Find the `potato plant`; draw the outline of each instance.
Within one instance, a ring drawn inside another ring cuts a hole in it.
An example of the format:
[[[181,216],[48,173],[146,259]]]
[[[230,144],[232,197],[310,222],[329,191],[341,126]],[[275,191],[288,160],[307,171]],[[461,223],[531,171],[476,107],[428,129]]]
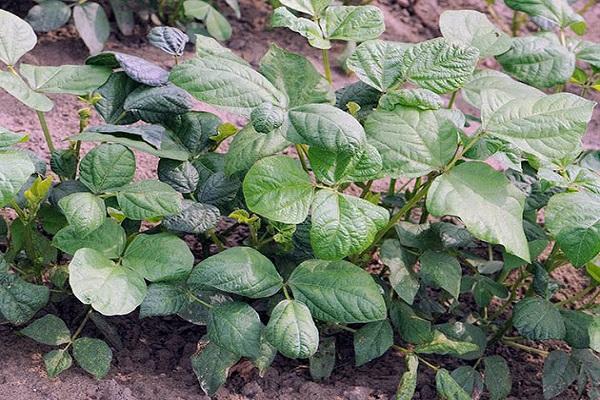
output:
[[[202,389],[211,396],[225,383],[229,369],[245,357],[263,374],[278,353],[291,359],[307,359],[313,379],[325,379],[335,369],[337,337],[352,334],[357,367],[395,350],[405,356],[406,368],[399,380],[397,399],[412,399],[420,369],[433,369],[440,398],[471,399],[486,391],[491,399],[505,399],[512,390],[511,362],[496,353],[501,346],[544,356],[543,397],[557,398],[571,386],[595,399],[600,393],[600,319],[597,301],[600,272],[600,152],[582,152],[581,143],[596,104],[572,93],[547,93],[500,72],[480,68],[482,59],[503,57],[517,45],[482,14],[472,11],[448,11],[441,18],[443,37],[414,44],[377,40],[384,29],[380,12],[372,6],[334,6],[327,2],[285,2],[273,17],[326,50],[331,40],[361,41],[346,63],[360,81],[333,92],[330,73],[324,78],[307,58],[272,45],[261,60],[258,70],[213,39],[198,35],[196,55],[166,70],[139,57],[109,51],[89,58],[84,66],[42,67],[16,63],[37,41],[29,25],[8,12],[0,11],[0,59],[7,67],[0,74],[0,87],[36,112],[48,144],[51,172],[32,154],[18,148],[27,135],[3,129],[0,133],[0,205],[7,210],[2,234],[6,243],[0,271],[0,313],[7,322],[19,326],[28,323],[51,301],[58,307],[72,293],[85,307],[72,330],[59,317],[46,313],[20,331],[40,343],[61,346],[44,356],[50,378],[71,366],[73,356],[80,366],[98,378],[108,373],[112,352],[102,339],[79,337],[86,323],[91,320],[111,343],[116,340],[107,317],[128,314],[139,308],[139,318],[174,315],[206,328],[191,362]],[[47,93],[78,95],[85,106],[79,113],[80,132],[69,138],[68,148],[56,148],[44,116],[54,106]],[[564,266],[585,273],[586,287],[568,297],[550,272]],[[158,180],[133,181],[137,163],[132,149],[159,157]],[[166,28],[153,33],[151,43],[178,58],[185,43],[177,31]],[[192,98],[248,119],[240,130],[211,113],[194,111]],[[234,248],[225,239],[234,226],[244,225],[248,236]],[[538,346],[551,339],[567,344],[549,352]],[[183,237],[201,242],[202,254],[193,254]],[[89,118],[94,109],[105,123],[90,127]],[[83,156],[80,142],[100,143]],[[447,370],[448,357],[459,360],[461,367]],[[227,153],[217,151],[224,140],[230,141]],[[310,15],[311,19],[295,16],[288,8]],[[231,227],[216,226],[224,219]]]

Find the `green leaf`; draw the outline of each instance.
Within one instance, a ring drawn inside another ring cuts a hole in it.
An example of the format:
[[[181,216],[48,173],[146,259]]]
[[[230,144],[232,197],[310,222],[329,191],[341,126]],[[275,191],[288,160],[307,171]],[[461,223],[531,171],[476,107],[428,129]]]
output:
[[[29,178],[35,171],[35,167],[30,158],[25,153],[13,151],[7,152],[0,152],[0,207],[4,207],[14,200],[16,195]]]
[[[112,351],[108,345],[103,340],[85,337],[76,339],[73,343],[73,355],[79,366],[87,372],[91,374],[97,379],[101,379],[107,375],[109,371],[112,358]]]
[[[529,98],[539,98],[545,96],[543,92],[537,89],[517,81],[507,75],[497,71],[485,69],[483,70],[477,70],[473,75],[471,80],[465,84],[462,90],[462,96],[468,103],[477,108],[482,109],[482,104],[481,93],[490,90],[501,92],[501,96],[506,99]]]
[[[520,301],[514,306],[513,315],[513,324],[519,333],[525,337],[532,340],[563,339],[566,333],[565,324],[558,308],[547,300],[537,296],[525,298]]]
[[[147,294],[140,306],[140,319],[155,316],[166,316],[179,313],[187,303],[187,295],[184,288],[179,283],[165,282],[157,282],[149,285]]]
[[[93,193],[100,193],[108,191],[113,191],[131,182],[135,174],[136,161],[133,152],[123,145],[117,144],[101,144],[90,151],[83,157],[80,163],[80,181],[88,187]]]
[[[59,205],[63,212],[67,220],[74,231],[84,237],[88,234],[94,231],[104,224],[106,217],[106,208],[103,200],[91,193],[85,192],[81,192],[71,194],[63,198],[59,201]]]
[[[320,25],[326,39],[331,40],[360,41],[368,40],[377,38],[384,32],[385,28],[383,13],[378,7],[370,5],[360,6],[348,6],[334,5],[326,8],[324,18],[321,19]]]
[[[159,26],[151,29],[147,36],[149,43],[155,47],[160,49],[166,53],[175,56],[182,56],[186,45],[189,40],[188,36],[183,32],[177,28],[165,26]]]
[[[347,65],[350,70],[356,73],[357,77],[362,81],[382,92],[384,92],[402,80],[401,67],[402,54],[410,45],[403,43],[379,40],[371,40],[362,42],[347,60]]]
[[[121,188],[117,195],[117,199],[120,207],[127,217],[131,219],[140,220],[177,214],[181,211],[181,199],[179,194],[166,184],[155,180],[145,180],[126,185]]]
[[[160,159],[158,167],[158,176],[161,181],[166,183],[180,193],[191,193],[195,191],[199,180],[199,174],[193,164],[187,161],[181,161],[165,159]]]
[[[589,348],[595,351],[600,351],[600,316],[593,316],[583,311],[566,310],[560,310],[560,311],[564,321],[566,332],[564,339],[571,347],[579,349]]]
[[[61,373],[66,370],[70,368],[72,364],[72,358],[68,351],[63,349],[53,350],[45,354],[43,358],[48,377],[48,378],[53,379],[57,377]]]
[[[457,357],[479,350],[479,346],[474,343],[463,341],[457,341],[447,337],[444,333],[435,330],[433,332],[433,336],[430,342],[419,344],[415,347],[415,352],[423,354],[435,354],[444,355],[449,354]]]
[[[476,48],[449,42],[441,37],[423,42],[408,48],[403,52],[401,62],[401,73],[404,79],[424,88],[440,94],[451,92],[461,88],[471,77],[479,57],[479,52]]]
[[[334,261],[310,260],[302,263],[292,273],[288,282],[296,299],[306,304],[314,317],[319,320],[340,323],[356,323],[378,321],[386,318],[386,307],[379,287],[368,272],[346,261]]]
[[[147,289],[143,277],[136,272],[124,266],[117,266],[114,262],[95,250],[88,248],[78,249],[69,265],[69,282],[75,296],[84,304],[91,304],[94,309],[104,315],[125,315],[134,310],[144,299]]]
[[[439,252],[428,250],[419,257],[420,266],[419,275],[426,284],[442,288],[455,298],[458,299],[460,290],[462,271],[460,264],[457,259],[446,252]]]
[[[134,81],[150,86],[162,86],[168,84],[169,72],[157,65],[142,58],[127,54],[112,51],[110,52],[104,52],[88,58],[85,64],[92,65],[101,65],[110,67],[116,69],[120,68]]]
[[[326,260],[341,259],[349,255],[358,253],[366,249],[372,242],[377,234],[387,223],[389,219],[389,214],[387,210],[358,197],[343,194],[324,188],[316,193],[312,206],[310,239],[313,250],[317,257]]]
[[[335,336],[330,336],[322,339],[319,344],[318,351],[309,360],[309,370],[312,379],[317,380],[328,378],[331,374],[335,366],[336,358]]]
[[[271,26],[275,28],[280,27],[285,27],[301,35],[306,38],[311,46],[320,49],[329,49],[331,45],[330,41],[324,38],[321,29],[317,23],[309,19],[302,17],[297,17],[284,7],[278,7],[273,12],[271,19]]]
[[[192,355],[191,360],[193,370],[197,377],[201,388],[206,395],[210,396],[214,395],[221,386],[226,382],[229,370],[233,366],[240,360],[240,356],[234,353],[220,347],[212,342],[199,341],[198,351]]]
[[[174,67],[169,76],[169,80],[186,91],[199,100],[217,107],[248,117],[254,107],[266,102],[271,103],[282,108],[286,108],[287,102],[284,94],[274,87],[268,80],[253,69],[244,61],[238,58],[229,52],[212,39],[199,36],[198,48],[209,48],[192,59]]]
[[[194,257],[186,242],[174,235],[167,233],[153,234],[155,235],[139,234],[129,243],[122,259],[122,265],[132,270],[137,272],[147,280],[153,282],[161,281],[178,280],[187,277],[193,267]]]
[[[409,304],[412,304],[417,293],[420,287],[420,284],[414,272],[413,267],[416,261],[414,256],[401,247],[400,243],[394,239],[386,239],[382,244],[380,248],[380,258],[383,264],[388,267],[390,274],[388,278],[394,290],[400,298]]]
[[[396,400],[412,400],[414,396],[417,384],[417,380],[419,360],[417,356],[413,354],[408,354],[405,358],[406,369],[401,378],[398,387],[396,394]]]
[[[265,338],[264,331],[261,337],[261,346],[260,353],[258,357],[252,360],[253,364],[257,367],[259,375],[262,378],[265,374],[267,370],[273,362],[277,354],[277,349],[270,344]]]
[[[105,257],[113,259],[119,258],[125,248],[126,240],[126,234],[124,229],[114,220],[110,218],[106,218],[103,224],[97,229],[83,237],[78,232],[73,226],[66,226],[56,233],[52,241],[52,245],[64,252],[73,256],[76,251],[82,248],[91,248],[104,255]]]
[[[576,12],[570,5],[568,0],[506,0],[505,2],[507,6],[515,10],[524,12],[531,16],[541,17],[557,24],[561,27],[566,27],[583,22],[584,21],[583,17]]]
[[[394,327],[403,339],[408,342],[414,344],[420,344],[430,342],[433,337],[431,322],[416,314],[412,308],[401,300],[396,300],[391,303],[390,308],[390,319]]]
[[[260,349],[260,343],[263,326],[257,313],[252,307],[247,304],[239,302],[231,302],[215,306],[211,309],[208,326],[208,336],[213,343],[227,350],[244,357],[254,358],[258,357]]]
[[[47,304],[49,297],[49,289],[45,286],[32,284],[25,281],[15,274],[9,272],[5,269],[0,268],[0,314],[8,321],[16,325],[21,325],[29,320],[42,308]]]
[[[110,27],[108,19],[103,9],[98,3],[92,2],[87,2],[82,4],[77,4],[73,9],[73,19],[80,36],[90,51],[92,55],[100,52],[103,48],[110,34]]]
[[[200,202],[214,205],[218,207],[229,207],[234,200],[242,184],[236,176],[228,176],[223,172],[219,171],[212,174],[205,179],[202,185],[197,188],[195,192],[196,199]]]
[[[312,356],[316,353],[319,342],[319,333],[307,306],[300,302],[295,300],[283,300],[273,309],[268,323],[265,329],[265,337],[280,353],[289,358],[308,358]]]
[[[480,373],[473,368],[469,366],[461,366],[451,372],[452,378],[470,395],[483,392],[483,388],[484,384]]]
[[[273,131],[282,126],[285,121],[285,115],[284,110],[272,105],[271,103],[263,103],[253,110],[250,117],[252,125],[256,131],[265,134]]]
[[[19,77],[8,72],[0,71],[0,88],[3,89],[16,99],[28,107],[37,111],[46,112],[50,111],[53,107],[53,103],[49,98],[44,95],[34,91]]]
[[[436,379],[436,389],[439,396],[444,399],[451,400],[469,400],[472,398],[464,390],[454,379],[447,370],[442,368],[437,371],[435,381]]]
[[[600,251],[600,196],[585,192],[568,192],[554,195],[549,201],[545,211],[546,228],[556,239],[558,244],[569,260],[576,266],[580,266],[593,259]]]
[[[302,168],[299,162],[285,156],[273,156],[257,161],[246,174],[243,184],[243,191],[247,206],[253,212],[275,221],[292,224],[298,224],[306,220],[313,197],[313,187],[309,176]]]
[[[26,134],[16,133],[9,130],[0,126],[0,148],[8,147],[16,144],[28,141],[29,137],[30,136]]]
[[[472,10],[447,10],[441,14],[439,23],[441,32],[444,37],[450,41],[460,42],[478,49],[480,57],[496,56],[505,52],[511,48],[511,38],[490,22],[485,14]]]
[[[104,84],[108,79],[111,74],[111,70],[107,67],[83,65],[62,65],[58,67],[44,66],[38,66],[27,64],[20,64],[20,71],[21,74],[29,84],[32,89],[40,93],[50,93],[69,94],[83,96],[93,92]]]
[[[218,208],[212,205],[208,204],[199,203],[184,199],[182,202],[182,209],[180,213],[174,215],[168,216],[163,219],[162,224],[168,230],[176,232],[198,234],[204,233],[210,229],[215,228],[220,217],[220,212]]]
[[[575,67],[575,55],[563,46],[547,38],[539,36],[527,36],[527,37],[512,38],[512,46],[510,50],[503,54],[497,57],[498,62],[502,65],[503,69],[511,75],[520,80],[535,87],[544,88],[550,87],[567,82],[572,75]]]
[[[579,372],[575,361],[566,353],[559,350],[551,352],[544,362],[542,380],[544,399],[550,399],[558,395],[564,391],[577,379]]]
[[[308,156],[313,171],[318,180],[328,184],[332,184],[348,182],[362,182],[379,177],[382,167],[382,162],[380,154],[374,146],[366,144],[361,152],[354,154],[329,152],[318,147],[309,147]]]
[[[412,108],[397,106],[391,111],[379,109],[370,114],[365,123],[365,129],[369,143],[375,147],[381,155],[383,164],[383,170],[388,174],[398,177],[418,177],[440,168],[447,164],[453,158],[458,142],[458,132],[457,128],[450,119],[447,110],[428,111],[422,111]]]
[[[188,282],[192,286],[198,284],[213,287],[220,290],[252,298],[259,298],[272,296],[281,289],[283,281],[272,262],[258,251],[248,247],[234,247],[207,258],[196,266],[189,277]]]
[[[393,330],[388,320],[383,320],[369,323],[363,326],[353,334],[353,338],[355,357],[355,365],[360,366],[370,361],[383,355],[394,343]]]
[[[0,8],[0,60],[5,64],[14,66],[21,57],[35,46],[37,42],[37,38],[31,26],[25,21],[13,14]]]
[[[505,359],[498,355],[483,358],[485,369],[484,375],[485,379],[485,385],[490,393],[490,400],[501,400],[507,398],[510,394],[512,387],[512,381],[508,365]]]
[[[332,0],[284,0],[279,2],[286,7],[290,8],[294,10],[299,11],[312,16],[317,16],[321,14],[323,10],[331,4]]]
[[[379,99],[379,107],[385,110],[392,111],[399,105],[417,109],[422,111],[431,110],[437,110],[441,108],[442,104],[442,100],[440,96],[427,89],[415,88],[413,89],[402,89],[386,93]]]
[[[575,95],[567,93],[559,93],[539,98],[517,99],[511,100],[498,106],[497,92],[487,91],[482,94],[483,107],[491,111],[482,115],[482,129],[494,136],[513,144],[523,151],[534,155],[546,161],[557,160],[579,152],[581,147],[581,139],[593,114],[594,103]]]
[[[585,62],[589,64],[595,68],[600,68],[600,44],[591,41],[583,40],[572,40],[567,39],[567,42],[571,51],[575,53],[576,59]]]
[[[133,11],[129,6],[126,0],[109,0],[110,5],[114,14],[115,19],[119,29],[123,35],[128,36],[132,35],[135,25],[134,15]]]
[[[28,12],[26,18],[27,21],[36,32],[47,32],[55,30],[66,24],[69,20],[71,16],[71,11],[68,5],[61,1],[55,0],[46,0],[32,7]]]
[[[208,112],[192,111],[181,115],[175,116],[167,121],[168,128],[172,130],[176,139],[193,155],[197,155],[205,152],[213,146],[215,142],[210,138],[217,135],[219,126],[222,124],[222,120],[214,114]]]
[[[218,40],[223,41],[230,39],[232,32],[232,27],[224,16],[212,6],[210,5],[204,21],[208,32],[211,36]]]
[[[164,85],[166,86],[153,87],[141,86],[131,92],[124,102],[123,107],[125,111],[130,113],[135,117],[149,123],[159,123],[172,116],[183,114],[191,110],[193,103],[190,95],[185,91],[173,85]]]
[[[333,106],[325,104],[310,104],[291,109],[289,113],[290,127],[286,134],[287,139],[298,144],[307,144],[311,146],[315,146],[327,151],[339,153],[355,153],[362,148],[366,141],[365,132],[360,123],[349,114]]]
[[[107,124],[126,124],[138,121],[131,113],[126,113],[123,107],[125,101],[129,94],[135,90],[141,84],[130,78],[124,71],[113,72],[108,79],[95,93],[99,94],[102,98],[95,104],[95,108]]]
[[[302,55],[286,51],[275,44],[271,44],[268,51],[260,61],[260,71],[273,85],[281,90],[287,95],[289,102],[289,107],[294,107],[306,104],[324,103],[333,104],[335,101],[335,96],[332,88],[324,77],[318,72],[310,61]]]
[[[495,244],[502,244],[508,252],[528,261],[530,260],[529,250],[523,228],[522,218],[525,198],[524,194],[510,183],[506,177],[485,163],[479,162],[466,162],[453,168],[448,172],[435,179],[429,190],[426,202],[427,209],[435,216],[452,215],[458,216],[465,224],[468,230],[479,239]]]
[[[69,342],[71,338],[70,332],[63,320],[56,316],[51,314],[48,314],[36,320],[20,331],[20,333],[40,343],[51,345],[61,345]]]

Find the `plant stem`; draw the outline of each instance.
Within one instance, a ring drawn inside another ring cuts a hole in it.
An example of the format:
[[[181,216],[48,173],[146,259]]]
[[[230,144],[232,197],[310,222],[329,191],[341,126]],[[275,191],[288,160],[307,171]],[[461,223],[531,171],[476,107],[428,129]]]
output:
[[[590,285],[585,288],[577,292],[573,295],[560,302],[556,303],[557,306],[563,306],[577,301],[581,299],[587,295],[587,294],[595,289],[595,287],[591,285]]]
[[[50,152],[54,152],[55,148],[52,139],[45,117],[44,113],[40,111],[36,111],[46,142],[49,150]]]
[[[77,338],[78,338],[86,324],[91,316],[93,309],[90,307],[86,314],[84,318],[71,338],[70,341],[63,350],[67,350]]]
[[[458,162],[463,157],[466,152],[474,146],[485,133],[485,131],[479,131],[478,133],[474,135],[467,145],[464,146],[461,151],[457,151],[457,152],[454,157],[448,165],[444,168],[444,172],[446,172],[453,168],[457,161]]]
[[[389,184],[388,190],[387,193],[389,196],[393,196],[395,193],[395,188],[397,180],[395,178],[391,178]]]
[[[370,191],[370,189],[373,183],[373,180],[369,180],[364,187],[362,193],[361,192],[360,198],[365,198]]]
[[[519,17],[519,11],[514,10],[511,23],[511,32],[513,37],[517,37],[519,31],[520,25],[518,17]]]
[[[215,245],[218,247],[219,251],[223,251],[225,248],[224,244],[223,243],[216,234],[214,229],[210,229],[207,233]]]
[[[588,11],[596,4],[597,0],[588,0],[587,2],[578,13],[582,15],[586,13]]]
[[[322,49],[322,57],[325,76],[330,85],[332,85],[332,76],[330,63],[329,58],[329,53],[328,49]]]
[[[187,290],[187,295],[195,301],[210,309],[213,308],[213,305],[204,301],[197,297],[194,293],[189,290]]]
[[[282,288],[284,295],[287,300],[292,300],[291,296],[290,296],[288,291],[285,285],[283,285]]]
[[[600,291],[598,291],[581,307],[581,309],[585,309],[593,307],[596,304],[595,301],[598,297],[600,295]]]
[[[507,346],[510,347],[517,349],[522,350],[539,355],[543,357],[548,357],[549,353],[547,351],[535,348],[518,343],[506,339],[502,339],[501,342]]]
[[[305,172],[309,173],[310,169],[309,171],[308,165],[306,159],[306,155],[305,148],[301,145],[297,144],[295,145],[296,151],[297,153],[302,166]]]
[[[511,287],[510,295],[508,299],[489,319],[489,321],[494,321],[507,309],[517,296],[517,292],[522,283],[527,276],[520,268],[520,274],[519,278],[515,281]]]
[[[459,90],[455,90],[457,91],[452,92],[447,108],[448,109],[452,109],[456,100]]]

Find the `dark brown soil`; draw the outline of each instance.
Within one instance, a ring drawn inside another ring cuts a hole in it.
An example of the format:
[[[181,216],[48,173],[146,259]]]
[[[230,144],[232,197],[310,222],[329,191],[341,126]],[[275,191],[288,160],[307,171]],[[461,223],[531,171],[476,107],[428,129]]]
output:
[[[22,337],[6,326],[0,325],[0,400],[80,400],[205,399],[191,370],[189,359],[205,329],[178,320],[153,318],[139,321],[135,316],[111,318],[123,342],[123,349],[116,349],[113,365],[107,378],[98,382],[75,366],[54,380],[49,380],[44,371],[42,356],[49,348]],[[262,379],[248,362],[234,367],[227,385],[214,397],[220,400],[325,399],[369,400],[393,398],[404,363],[401,355],[390,352],[383,357],[360,368],[354,368],[350,336],[343,335],[337,338],[341,354],[332,377],[320,383],[311,381],[306,363],[277,358],[273,366]],[[414,42],[439,35],[437,24],[439,14],[446,9],[477,9],[483,11],[484,0],[380,0],[377,5],[385,12],[387,30],[383,37],[391,40]],[[227,45],[255,66],[266,51],[269,43],[274,42],[287,49],[303,53],[319,65],[320,52],[310,48],[296,35],[285,30],[270,31],[266,27],[271,7],[262,2],[241,0],[243,18],[237,21],[229,14],[234,30],[233,36]],[[69,27],[56,33],[41,36],[38,46],[22,60],[27,63],[53,65],[83,62],[88,50]],[[510,361],[513,377],[512,399],[542,399],[541,382],[542,358],[504,348],[489,348],[487,354],[500,354]],[[4,93],[0,93],[0,125],[10,129],[30,131],[32,140],[26,146],[45,158],[47,152],[38,123],[33,113],[11,99]],[[57,100],[48,122],[58,145],[78,129],[76,114],[81,105],[76,99],[64,96],[51,96]],[[143,37],[113,38],[106,48],[140,55],[169,67],[171,61],[145,43]],[[567,293],[576,291],[585,285],[583,277],[571,267],[564,267],[555,272],[555,276],[564,286]],[[436,399],[433,373],[422,367],[419,377],[418,392],[415,399]],[[137,152],[138,178],[155,176],[157,159]],[[600,119],[598,109],[584,141],[587,147],[600,148]],[[586,16],[590,24],[589,39],[600,41],[600,6],[596,6]],[[338,87],[355,80],[336,68],[334,79]],[[456,363],[443,357],[435,360],[451,369]],[[219,113],[224,119],[239,124],[244,123],[235,116]],[[84,334],[102,337],[90,323]],[[561,395],[561,399],[575,399],[576,395],[572,392]],[[78,312],[75,304],[73,312],[65,317],[68,323]],[[548,343],[543,347],[549,350],[556,349],[557,343]],[[333,54],[339,54],[343,47],[336,47]],[[508,18],[509,12],[501,9],[500,13]],[[0,7],[8,4],[0,0]]]

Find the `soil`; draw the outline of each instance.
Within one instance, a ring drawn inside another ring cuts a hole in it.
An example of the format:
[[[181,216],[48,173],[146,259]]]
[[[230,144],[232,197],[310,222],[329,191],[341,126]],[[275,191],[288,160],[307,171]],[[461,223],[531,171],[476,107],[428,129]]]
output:
[[[46,377],[42,357],[50,348],[18,335],[13,329],[0,324],[0,400],[96,399],[101,400],[183,399],[196,400],[205,399],[191,370],[189,359],[205,329],[174,318],[152,318],[139,321],[135,315],[111,318],[122,342],[122,346],[113,346],[114,360],[108,377],[99,382],[75,366],[52,381]],[[306,362],[278,358],[262,379],[247,361],[232,369],[229,381],[214,398],[221,400],[322,399],[373,400],[392,399],[404,367],[403,357],[393,351],[360,368],[354,367],[351,337],[346,334],[338,337],[339,360],[332,376],[321,382],[311,382]],[[242,17],[239,21],[224,7],[220,7],[233,24],[233,36],[227,45],[255,66],[270,44],[274,42],[287,49],[305,54],[320,66],[320,53],[308,46],[291,31],[267,29],[270,6],[255,0],[241,0]],[[384,39],[413,42],[440,35],[437,26],[439,14],[446,9],[476,9],[484,12],[484,0],[381,0],[374,2],[384,11],[387,29]],[[51,34],[42,35],[36,48],[23,58],[23,62],[48,65],[79,64],[87,57],[87,50],[72,29],[68,27]],[[505,348],[488,348],[488,354],[500,354],[510,361],[513,378],[513,389],[510,399],[542,399],[541,376],[543,361],[541,357]],[[31,139],[25,146],[46,158],[47,152],[37,120],[32,112],[0,91],[0,125],[10,129],[29,132]],[[51,96],[56,102],[55,108],[47,117],[57,145],[78,130],[76,114],[81,105],[76,99],[66,96]],[[123,37],[113,34],[106,48],[142,56],[167,67],[171,67],[171,60],[146,44],[143,36]],[[563,284],[566,295],[585,286],[585,278],[572,268],[564,267],[554,272],[554,277]],[[436,399],[434,376],[427,368],[421,368],[416,399]],[[137,152],[138,178],[153,177],[156,173],[157,158]],[[600,149],[600,112],[598,108],[583,143],[586,147]],[[596,6],[585,15],[591,27],[585,38],[600,41],[600,6]],[[81,309],[77,304],[72,304],[61,314],[72,327]],[[334,80],[339,87],[356,80],[335,68]],[[450,369],[459,365],[454,361],[441,357],[432,359]],[[244,122],[235,116],[219,113],[223,119],[240,125]],[[92,324],[88,324],[83,334],[102,337]],[[560,348],[560,344],[549,342],[540,347],[549,350]],[[562,394],[560,399],[576,399],[575,391]],[[499,5],[499,13],[508,20],[510,12]],[[20,2],[17,9],[26,12],[29,2]],[[332,53],[339,55],[344,48],[337,45]],[[0,1],[0,6],[8,5],[8,1]],[[199,104],[198,109],[211,109]],[[193,55],[191,48],[185,56]],[[593,100],[600,101],[598,94]]]

